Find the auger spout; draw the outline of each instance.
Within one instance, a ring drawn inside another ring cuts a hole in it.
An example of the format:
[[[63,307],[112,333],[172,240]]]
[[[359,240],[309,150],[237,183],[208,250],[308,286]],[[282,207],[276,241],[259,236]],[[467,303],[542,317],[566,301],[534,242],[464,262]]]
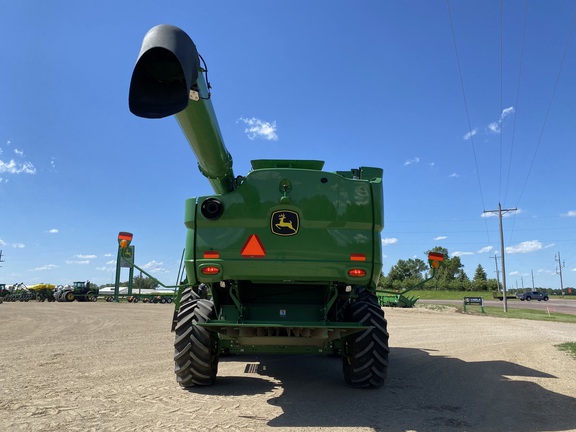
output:
[[[129,94],[129,107],[131,112],[137,116],[145,118],[161,118],[174,115],[197,158],[200,171],[210,182],[216,194],[221,194],[235,190],[234,176],[232,168],[232,158],[224,144],[210,97],[208,86],[201,67],[198,53],[193,42],[185,32],[175,26],[167,25],[158,25],[150,30],[145,36],[131,79]]]

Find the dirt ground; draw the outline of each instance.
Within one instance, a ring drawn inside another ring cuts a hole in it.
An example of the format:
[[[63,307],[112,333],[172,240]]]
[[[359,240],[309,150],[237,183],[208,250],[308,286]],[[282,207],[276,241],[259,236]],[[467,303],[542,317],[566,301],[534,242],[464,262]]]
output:
[[[280,356],[233,356],[220,359],[218,380],[214,386],[186,391],[176,384],[173,372],[173,334],[169,331],[172,309],[171,305],[94,303],[3,303],[0,309],[0,431],[264,431],[561,431],[576,430],[576,359],[555,348],[555,344],[576,340],[576,325],[570,324],[502,319],[458,314],[454,310],[436,311],[421,309],[385,309],[389,325],[391,351],[388,378],[384,388],[374,390],[350,389],[343,382],[340,359],[314,355]]]

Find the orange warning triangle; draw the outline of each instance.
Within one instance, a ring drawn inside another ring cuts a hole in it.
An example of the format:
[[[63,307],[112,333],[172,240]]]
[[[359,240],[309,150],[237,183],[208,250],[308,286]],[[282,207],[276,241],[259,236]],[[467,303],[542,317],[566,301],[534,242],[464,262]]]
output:
[[[255,234],[251,234],[240,252],[243,257],[264,257],[266,254],[265,250],[259,238]]]

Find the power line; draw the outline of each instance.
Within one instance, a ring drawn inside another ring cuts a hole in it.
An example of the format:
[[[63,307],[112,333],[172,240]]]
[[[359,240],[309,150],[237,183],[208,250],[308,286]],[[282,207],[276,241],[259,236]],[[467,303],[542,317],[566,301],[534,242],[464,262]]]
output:
[[[555,255],[555,259],[558,263],[558,268],[556,269],[557,275],[558,273],[560,277],[561,293],[562,297],[564,297],[563,280],[562,274],[562,270],[565,266],[565,263],[561,261],[560,254],[560,252],[559,251],[556,257]]]
[[[501,0],[500,3],[500,112],[502,117],[503,109],[503,0]],[[500,126],[499,147],[499,156],[500,160],[499,167],[499,183],[498,198],[501,199],[502,175],[502,168],[503,138],[503,130],[504,124],[502,121]]]
[[[516,114],[513,119],[511,143],[509,159],[508,172],[506,183],[505,193],[504,198],[504,203],[508,202],[507,201],[508,189],[510,181],[510,177],[512,169],[512,162],[516,128],[516,121],[518,114],[518,108],[520,91],[521,85],[522,69],[524,54],[525,41],[526,27],[528,8],[528,0],[525,0],[525,8],[523,24],[522,43],[520,53],[520,60],[519,65],[517,85],[516,94],[516,98],[514,106]]]
[[[458,50],[456,40],[450,4],[449,0],[446,0],[450,24],[451,31],[455,53],[463,98],[465,109],[468,126],[469,136],[471,143],[472,150],[475,166],[480,195],[482,204],[482,208],[485,208],[484,199],[477,157],[475,150],[473,134],[468,106],[466,96],[465,89]],[[489,233],[487,221],[485,221],[485,226],[487,235],[488,243],[490,243]]]
[[[502,215],[510,211],[516,211],[516,208],[512,209],[502,209],[499,202],[497,210],[492,210],[484,211],[484,213],[498,213],[499,218],[500,232],[501,254],[502,279],[503,283],[503,288],[502,290],[503,294],[503,298],[504,312],[507,312],[507,308],[506,285],[506,275],[504,254],[505,254],[503,234],[502,219]]]
[[[576,21],[576,11],[575,11],[573,20],[566,42],[562,58],[559,69],[557,74],[552,93],[547,109],[544,120],[539,137],[538,138],[536,148],[526,176],[526,178],[519,197],[517,202],[517,206],[520,201],[522,197],[524,192],[535,162],[537,153],[540,146],[547,122],[551,109],[554,98],[558,85],[565,60],[569,45]]]

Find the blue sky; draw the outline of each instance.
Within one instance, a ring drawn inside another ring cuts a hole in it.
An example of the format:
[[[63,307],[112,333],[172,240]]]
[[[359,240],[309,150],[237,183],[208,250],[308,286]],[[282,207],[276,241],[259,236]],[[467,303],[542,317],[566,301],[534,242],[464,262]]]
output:
[[[65,283],[88,279],[99,284],[113,282],[118,231],[133,232],[137,262],[166,284],[175,282],[185,237],[183,215],[184,199],[212,193],[208,181],[198,172],[196,161],[174,119],[144,120],[130,114],[127,102],[129,82],[144,34],[156,24],[167,23],[181,27],[191,36],[208,65],[213,102],[226,145],[233,156],[235,175],[246,175],[252,158],[325,159],[328,172],[363,166],[384,168],[385,226],[382,234],[386,273],[399,259],[424,258],[426,250],[441,245],[460,257],[470,278],[479,263],[495,278],[494,253],[500,251],[498,219],[484,210],[519,208],[504,218],[508,288],[534,285],[559,288],[556,254],[563,258],[564,287],[576,285],[576,209],[574,173],[576,122],[576,34],[571,34],[576,12],[576,0],[538,1],[492,1],[450,0],[360,1],[177,1],[60,1],[0,0],[0,41],[3,61],[0,73],[0,247],[3,251],[0,283]]]

